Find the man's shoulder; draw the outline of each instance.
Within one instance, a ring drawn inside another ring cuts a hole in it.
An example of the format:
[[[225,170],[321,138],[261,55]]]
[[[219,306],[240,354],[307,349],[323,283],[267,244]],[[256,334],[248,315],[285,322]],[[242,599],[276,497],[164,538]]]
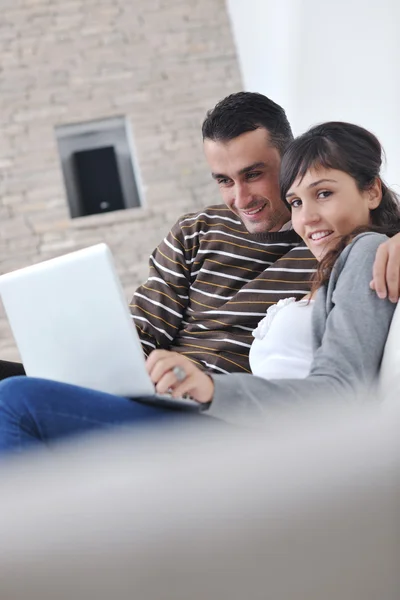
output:
[[[195,212],[185,213],[178,219],[177,224],[180,226],[191,226],[196,227],[197,225],[204,226],[215,226],[216,222],[222,225],[230,225],[241,231],[246,231],[240,219],[233,214],[232,211],[223,204],[219,204],[215,205],[211,205],[203,208]]]
[[[203,214],[207,214],[215,216],[219,216],[219,215],[232,217],[235,220],[239,222],[239,220],[225,204],[216,204],[212,205],[209,205],[198,209],[199,210],[188,213],[183,214],[181,218],[194,217]]]

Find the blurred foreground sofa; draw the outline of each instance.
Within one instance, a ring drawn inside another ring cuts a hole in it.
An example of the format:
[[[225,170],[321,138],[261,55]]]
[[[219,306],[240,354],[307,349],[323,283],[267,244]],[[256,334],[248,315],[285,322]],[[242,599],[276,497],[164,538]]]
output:
[[[375,405],[288,416],[265,432],[194,428],[153,430],[139,435],[99,435],[77,445],[62,444],[51,453],[40,453],[0,464],[0,598],[6,600],[211,600],[399,600],[400,481],[400,411],[380,412]]]

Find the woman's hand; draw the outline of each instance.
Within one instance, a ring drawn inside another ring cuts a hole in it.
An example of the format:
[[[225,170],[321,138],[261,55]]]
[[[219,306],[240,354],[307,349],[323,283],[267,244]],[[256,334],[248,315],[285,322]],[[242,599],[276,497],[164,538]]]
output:
[[[195,364],[186,357],[178,353],[165,350],[154,350],[149,356],[146,362],[146,367],[158,394],[171,393],[173,397],[181,397],[185,394],[187,394],[199,403],[207,403],[212,400],[214,391],[214,384],[212,378],[199,369]]]

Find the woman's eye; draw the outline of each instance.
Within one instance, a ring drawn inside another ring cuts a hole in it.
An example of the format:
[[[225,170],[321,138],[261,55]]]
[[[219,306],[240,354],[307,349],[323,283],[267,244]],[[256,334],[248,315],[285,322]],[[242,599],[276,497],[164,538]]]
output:
[[[296,208],[301,206],[301,200],[297,199],[293,200],[290,204],[291,209],[292,208]]]
[[[323,199],[329,197],[332,193],[331,191],[325,190],[323,191],[318,192],[317,197]]]

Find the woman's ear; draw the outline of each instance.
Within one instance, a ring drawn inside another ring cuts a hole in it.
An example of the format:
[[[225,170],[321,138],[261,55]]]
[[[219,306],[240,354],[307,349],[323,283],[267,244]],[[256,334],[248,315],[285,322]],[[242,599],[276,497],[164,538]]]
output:
[[[372,185],[368,190],[368,205],[370,210],[374,210],[380,205],[382,198],[382,182],[380,178],[376,177]]]

